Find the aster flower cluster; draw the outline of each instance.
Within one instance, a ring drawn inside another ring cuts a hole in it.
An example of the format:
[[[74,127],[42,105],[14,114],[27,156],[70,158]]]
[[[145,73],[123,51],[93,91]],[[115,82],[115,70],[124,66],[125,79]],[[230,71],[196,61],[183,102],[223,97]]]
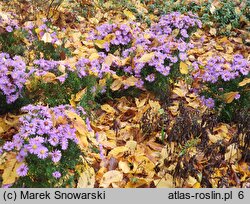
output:
[[[145,67],[146,64],[155,70],[154,73],[159,73],[164,76],[169,75],[172,67],[176,64],[187,59],[186,51],[194,46],[190,43],[187,43],[187,39],[189,38],[189,32],[196,27],[201,27],[201,22],[194,16],[189,16],[183,15],[177,12],[174,12],[167,15],[161,17],[158,23],[153,24],[148,30],[144,32],[140,32],[136,37],[135,46],[132,50],[138,50],[138,48],[145,51],[149,53],[154,53],[153,57],[146,63],[141,62],[140,58],[146,52],[143,52],[135,57],[134,62],[135,60],[134,74],[139,77],[141,77],[141,73]],[[146,81],[153,82],[155,79],[154,75],[151,72],[150,75],[144,77]],[[125,57],[127,54],[127,50],[123,53]]]
[[[6,96],[6,100],[8,104],[12,103],[18,99],[21,95],[21,92],[27,79],[29,75],[26,72],[26,65],[22,58],[18,56],[16,56],[12,58],[6,53],[0,53],[0,95],[1,93]]]
[[[88,75],[94,75],[100,77],[98,78],[102,78],[106,73],[114,73],[111,69],[111,67],[106,65],[104,62],[104,61],[107,56],[105,53],[101,52],[98,53],[99,57],[97,58],[98,59],[90,60],[86,58],[82,58],[78,60],[75,66],[76,66],[77,73],[80,78],[82,78]]]
[[[38,76],[44,76],[48,74],[48,73],[52,73],[56,75],[54,76],[57,76],[57,80],[58,80],[62,83],[64,83],[68,75],[68,72],[72,72],[73,70],[69,65],[61,61],[47,60],[43,59],[39,59],[34,61],[35,68],[32,70],[35,75]]]
[[[100,26],[99,25],[96,29],[97,32],[93,31],[90,32],[90,35],[89,40],[103,40],[107,41],[104,45],[105,50],[108,52],[110,51],[110,46],[114,46],[125,45],[129,44],[132,40],[132,35],[131,30],[129,26],[125,24],[119,24],[121,25],[115,24],[111,24],[105,23]]]
[[[22,112],[23,111],[28,113],[20,118],[20,122],[21,124],[19,132],[13,136],[13,140],[5,143],[2,148],[6,151],[18,151],[17,158],[18,162],[23,162],[27,156],[31,155],[35,155],[39,159],[48,159],[52,161],[55,165],[61,160],[63,153],[67,151],[70,140],[71,141],[76,144],[78,144],[78,140],[76,136],[76,130],[71,123],[64,110],[69,110],[73,112],[79,113],[80,110],[75,111],[71,106],[67,105],[61,105],[53,108],[49,108],[44,106],[39,106],[29,105],[22,108]],[[28,172],[28,166],[24,164],[16,172],[21,176],[26,176]],[[60,174],[56,172],[52,175],[56,178],[58,178]]]
[[[189,49],[194,47],[193,44],[187,42],[191,31],[197,27],[201,27],[201,23],[196,16],[190,14],[186,16],[176,12],[175,12],[162,17],[161,18],[158,23],[153,24],[148,30],[143,31],[137,23],[131,23],[132,30],[126,25],[107,24],[107,23],[97,27],[96,31],[92,31],[89,36],[89,40],[103,40],[103,46],[105,51],[109,53],[110,45],[129,45],[120,49],[120,56],[115,55],[122,61],[127,58],[131,58],[132,63],[125,64],[117,63],[114,59],[109,66],[102,61],[104,61],[102,57],[91,62],[87,59],[83,59],[78,62],[76,67],[80,76],[86,76],[89,68],[97,70],[104,70],[109,72],[112,70],[117,72],[121,71],[126,73],[126,75],[134,75],[138,80],[135,85],[139,88],[143,88],[144,81],[153,82],[157,79],[157,74],[160,74],[164,76],[168,76],[173,66],[178,63],[187,59],[186,51]],[[146,53],[152,56],[147,60],[141,60]],[[106,54],[100,53],[101,56]]]
[[[204,67],[204,70],[199,70],[195,75],[195,77],[201,77],[204,82],[216,83],[220,78],[223,81],[228,81],[233,80],[243,75],[244,76],[248,75],[250,70],[250,62],[241,55],[237,54],[233,56],[233,58],[232,62],[228,62],[222,57],[216,56],[212,58],[209,59]]]
[[[179,12],[174,12],[170,13],[161,17],[158,23],[152,25],[150,29],[152,33],[156,36],[166,35],[170,35],[174,29],[179,29],[179,38],[181,38],[184,40],[188,38],[189,38],[189,32],[191,28],[197,27],[201,28],[202,27],[202,23],[201,22],[198,18],[199,17],[191,13],[188,13],[188,15],[184,15]]]

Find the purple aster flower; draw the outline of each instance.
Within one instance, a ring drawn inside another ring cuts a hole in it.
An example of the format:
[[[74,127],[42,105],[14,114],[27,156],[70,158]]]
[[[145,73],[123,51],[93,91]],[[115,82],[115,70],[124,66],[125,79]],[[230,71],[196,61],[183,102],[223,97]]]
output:
[[[19,154],[23,156],[24,157],[28,155],[29,150],[28,149],[28,145],[24,145],[24,147],[20,150]]]
[[[55,163],[59,162],[61,158],[62,154],[61,156],[61,151],[57,150],[54,150],[54,151],[50,153],[51,158],[52,156],[52,161]]]
[[[87,128],[89,132],[93,131],[92,127],[91,126],[89,118],[87,116],[86,121]]]
[[[30,143],[28,146],[28,151],[32,154],[36,154],[39,149],[39,147],[42,145],[39,143]]]
[[[142,87],[143,89],[143,84],[144,84],[143,80],[138,80],[135,84],[136,87],[141,89]]]
[[[190,36],[187,34],[187,30],[185,29],[181,29],[180,34],[181,32],[181,34],[184,38],[188,38]]]
[[[96,139],[99,144],[100,156],[101,160],[104,161],[105,161],[105,157],[103,153],[103,146],[99,141],[99,135],[100,134],[96,133]]]
[[[11,26],[7,26],[6,29],[7,32],[12,32],[13,30],[13,28]]]
[[[34,137],[36,138],[31,138],[29,141],[29,143],[35,144],[34,143],[40,144],[44,142],[45,141],[43,137],[39,136]]]
[[[186,43],[183,42],[183,43],[178,44],[178,49],[181,53],[182,52],[186,51],[187,48]]]
[[[240,94],[236,94],[234,98],[237,100],[242,96]]]
[[[215,103],[213,99],[211,98],[207,98],[209,99],[204,99],[204,103],[208,108],[212,109],[214,107]]]
[[[62,150],[66,150],[68,147],[68,139],[66,138],[62,138],[60,142]]]
[[[52,176],[57,179],[61,177],[61,173],[58,171],[56,171],[52,173]]]
[[[19,153],[16,157],[16,158],[18,162],[22,162],[25,158],[25,156]]]
[[[49,143],[53,146],[55,146],[59,144],[59,137],[58,136],[53,134],[52,136],[51,134],[51,136],[48,141],[49,141]]]
[[[2,184],[2,188],[9,188],[14,184],[4,184],[3,186]]]
[[[185,61],[187,58],[187,54],[185,53],[181,53],[183,52],[179,53],[179,57],[181,61]]]
[[[22,164],[17,170],[17,174],[22,177],[27,175],[28,171],[28,166],[26,164]]]
[[[13,150],[14,148],[14,143],[9,141],[5,142],[5,143],[3,147],[4,150],[9,151]]]
[[[150,82],[153,82],[155,79],[155,74],[151,74],[149,75],[144,79]]]
[[[47,158],[48,156],[48,149],[46,147],[42,146],[40,146],[36,152],[36,153],[38,157],[38,158],[43,159]]]

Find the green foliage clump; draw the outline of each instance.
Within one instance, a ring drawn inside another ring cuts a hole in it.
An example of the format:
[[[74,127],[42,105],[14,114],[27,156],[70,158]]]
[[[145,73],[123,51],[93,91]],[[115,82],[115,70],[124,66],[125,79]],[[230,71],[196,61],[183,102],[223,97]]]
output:
[[[40,188],[67,187],[74,187],[75,183],[78,179],[79,175],[75,172],[75,166],[80,163],[80,157],[81,153],[80,149],[78,145],[71,141],[70,142],[67,151],[62,151],[62,156],[60,162],[56,165],[48,158],[42,160],[31,154],[26,157],[26,163],[29,168],[29,172],[28,176],[20,177],[12,187]],[[59,180],[53,177],[52,173],[56,171],[60,171],[61,177]],[[74,171],[73,173],[69,171]]]
[[[7,53],[12,57],[16,55],[24,56],[24,54],[26,50],[25,44],[23,41],[26,37],[26,32],[20,29],[9,32],[6,31],[2,33],[0,33],[0,48],[1,52],[3,52]]]

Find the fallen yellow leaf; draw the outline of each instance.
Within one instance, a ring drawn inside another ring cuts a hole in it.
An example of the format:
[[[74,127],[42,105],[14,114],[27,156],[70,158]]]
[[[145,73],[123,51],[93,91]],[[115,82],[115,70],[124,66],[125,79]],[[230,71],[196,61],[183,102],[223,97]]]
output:
[[[123,84],[121,79],[119,78],[117,79],[112,83],[110,87],[112,89],[110,90],[116,91],[120,89],[122,85]]]
[[[180,64],[180,70],[181,74],[188,74],[188,65],[185,63],[181,61]]]
[[[110,186],[110,184],[117,182],[118,182],[122,181],[123,177],[123,173],[119,171],[115,170],[111,170],[113,171],[109,171],[104,174],[100,182],[100,187],[106,188]]]
[[[104,44],[107,42],[104,40],[95,40],[94,43],[95,45],[102,49],[104,48]]]
[[[77,130],[80,135],[76,135],[80,138],[78,138],[81,146],[83,147],[81,148],[87,147],[88,145],[87,137],[88,133],[87,127],[84,120],[77,114],[71,111],[66,110],[65,112],[68,117],[72,122],[72,125],[73,123],[75,129]]]
[[[250,83],[250,78],[246,78],[238,84],[240,85],[238,86],[244,86],[249,83]]]
[[[121,147],[117,147],[111,150],[108,155],[109,157],[113,157],[117,158],[123,156],[123,154],[129,150],[128,147],[124,146],[119,146]]]
[[[142,56],[138,61],[138,62],[145,63],[150,61],[155,55],[155,53],[153,52],[149,53],[147,53]]]
[[[46,32],[43,36],[41,40],[45,42],[46,43],[51,43],[52,42],[52,38],[50,34],[51,33]]]
[[[3,182],[1,182],[5,185],[6,184],[10,184],[14,183],[16,179],[18,176],[16,170],[17,172],[17,168],[23,163],[18,163],[16,159],[16,154],[14,153],[8,153],[6,157],[6,163],[4,165],[4,170],[2,176]]]
[[[135,86],[135,83],[138,82],[138,78],[136,78],[133,76],[130,77],[123,81],[123,84],[127,86]]]
[[[90,61],[94,60],[99,58],[99,54],[97,53],[92,53],[89,58]]]
[[[94,188],[95,182],[95,172],[93,168],[91,167],[87,168],[89,169],[83,170],[85,171],[81,173],[78,181],[77,188]]]
[[[131,20],[135,20],[136,18],[133,14],[133,13],[126,9],[126,10],[123,11],[124,14]]]
[[[129,162],[125,161],[120,161],[118,165],[119,169],[121,169],[123,173],[128,173],[132,170],[130,170]]]
[[[47,72],[46,74],[42,76],[42,81],[46,83],[50,83],[55,82],[56,78],[57,78],[56,75],[50,72]]]
[[[228,92],[230,93],[225,93],[223,96],[225,102],[227,103],[231,103],[235,98],[235,96],[240,92]]]
[[[115,109],[108,104],[103,104],[105,105],[101,105],[101,109],[110,114],[114,114],[116,112]]]

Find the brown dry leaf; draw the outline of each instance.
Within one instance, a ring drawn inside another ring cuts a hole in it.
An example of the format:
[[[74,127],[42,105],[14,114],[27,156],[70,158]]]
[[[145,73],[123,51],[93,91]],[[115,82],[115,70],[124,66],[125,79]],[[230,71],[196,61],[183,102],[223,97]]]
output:
[[[58,70],[63,73],[65,73],[66,69],[66,67],[62,64],[61,63],[58,67]]]
[[[178,29],[174,29],[171,34],[174,38],[175,37],[179,34],[180,30]]]
[[[193,188],[201,188],[201,184],[198,182],[194,184]]]
[[[16,126],[18,122],[18,118],[15,118],[9,117],[13,114],[9,114],[5,115],[2,119],[0,116],[0,134],[5,132],[8,131],[9,128]]]
[[[115,114],[116,110],[115,112],[115,109],[108,104],[105,104],[101,106],[101,109],[106,112],[110,114]]]
[[[225,137],[227,133],[228,135],[229,130],[227,129],[229,128],[227,124],[221,124],[220,126],[213,128],[213,131],[217,131],[221,133],[225,133],[225,135],[222,135]]]
[[[243,44],[242,38],[238,37],[236,38],[232,38],[234,42],[236,42],[242,44]]]
[[[223,134],[217,133],[219,134],[211,134],[210,131],[207,130],[209,139],[212,143],[217,143],[219,141],[224,139]]]
[[[241,159],[241,155],[240,151],[236,150],[238,149],[236,144],[232,144],[228,146],[225,154],[225,160],[229,162],[233,162],[238,161]]]
[[[224,49],[221,45],[217,44],[214,46],[216,50],[220,51],[224,51]]]
[[[100,187],[106,188],[110,186],[110,184],[118,182],[121,182],[123,178],[123,173],[119,171],[115,170],[111,170],[113,171],[109,171],[104,174],[100,182]]]
[[[249,172],[250,167],[249,164],[248,164],[245,162],[240,162],[238,165],[238,169],[237,167],[238,172],[239,172],[244,175],[242,176],[241,181],[241,182],[246,180],[249,176],[250,178],[250,170]]]
[[[161,151],[163,147],[164,146],[160,144],[155,142],[154,140],[152,141],[151,139],[148,143],[147,141],[147,145],[152,149],[157,151]]]
[[[19,121],[19,117],[22,115],[15,115],[11,113],[7,113],[4,117],[3,122],[4,120],[4,123],[10,127],[14,127],[18,125]],[[3,127],[5,126],[4,124]]]
[[[196,109],[201,106],[200,102],[197,100],[193,100],[195,101],[188,102],[188,104],[187,105],[195,109]]]
[[[103,65],[106,65],[110,67],[111,66],[113,62],[116,58],[114,55],[110,54],[109,53],[107,57],[105,57]]]

